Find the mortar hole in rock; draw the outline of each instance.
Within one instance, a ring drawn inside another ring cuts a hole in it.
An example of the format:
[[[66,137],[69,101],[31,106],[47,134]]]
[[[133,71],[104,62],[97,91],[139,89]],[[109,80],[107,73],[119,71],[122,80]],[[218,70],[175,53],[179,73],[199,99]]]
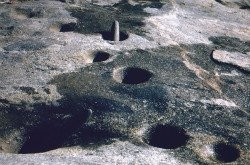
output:
[[[74,31],[76,27],[76,23],[67,23],[69,24],[65,24],[61,25],[60,30],[60,32],[70,32]]]
[[[147,82],[152,77],[152,73],[144,69],[140,68],[133,67],[130,67],[126,68],[122,68],[114,70],[113,75],[114,80],[120,83],[129,84],[138,84]]]
[[[100,51],[99,51],[93,54],[93,62],[100,62],[108,60],[110,56],[110,54],[106,52]]]
[[[110,41],[114,41],[114,33],[107,31],[103,31],[99,33],[101,34],[103,39],[106,40]],[[129,38],[129,34],[126,32],[120,32],[120,34],[119,41],[123,41]]]
[[[190,138],[191,137],[187,135],[185,130],[179,127],[170,125],[158,125],[153,129],[151,130],[148,141],[149,145],[160,148],[169,149],[175,149],[182,146],[185,146]]]
[[[214,145],[215,158],[220,161],[226,163],[235,161],[240,157],[240,153],[239,149],[238,149],[234,146],[229,144],[223,143],[219,143]]]

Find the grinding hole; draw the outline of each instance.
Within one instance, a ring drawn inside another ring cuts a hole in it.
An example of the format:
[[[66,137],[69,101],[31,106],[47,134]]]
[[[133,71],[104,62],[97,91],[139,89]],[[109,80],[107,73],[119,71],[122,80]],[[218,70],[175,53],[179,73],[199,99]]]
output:
[[[77,23],[67,23],[69,24],[65,24],[61,25],[60,32],[70,32],[75,30],[76,24]]]
[[[76,27],[76,23],[72,22],[70,23],[66,23],[64,24],[60,22],[58,22],[54,24],[49,27],[50,31],[57,32],[70,32],[75,31]]]
[[[107,61],[105,60],[109,59],[110,55],[109,53],[101,51],[99,51],[93,54],[93,62],[98,62]]]
[[[158,126],[151,130],[148,141],[149,145],[160,148],[169,149],[175,149],[182,146],[185,146],[188,141],[190,137],[187,135],[185,130],[179,127],[170,125],[158,125]]]
[[[238,149],[234,146],[224,143],[219,143],[214,145],[214,150],[216,159],[220,161],[225,163],[232,162],[236,160],[240,157],[240,153],[239,149]]]
[[[104,31],[99,33],[101,34],[103,39],[106,40],[110,41],[114,41],[114,33],[108,31]],[[124,32],[120,32],[120,34],[119,41],[123,41],[127,39],[128,39],[129,35],[128,33]]]
[[[144,69],[133,67],[129,67],[127,68],[123,68],[114,70],[113,75],[114,80],[115,80],[120,83],[129,84],[138,84],[146,82],[152,77],[152,73]]]

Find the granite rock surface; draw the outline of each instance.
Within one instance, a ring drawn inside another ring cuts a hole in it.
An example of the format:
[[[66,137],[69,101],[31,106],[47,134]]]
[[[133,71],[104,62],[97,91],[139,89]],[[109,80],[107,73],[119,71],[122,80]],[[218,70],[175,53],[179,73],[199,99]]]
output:
[[[249,130],[250,110],[250,0],[244,0],[88,0],[57,0],[23,0],[9,1],[1,0],[0,6],[0,164],[142,164],[250,164],[250,134]],[[111,28],[114,21],[118,21],[120,26],[119,41],[113,41],[114,37]]]

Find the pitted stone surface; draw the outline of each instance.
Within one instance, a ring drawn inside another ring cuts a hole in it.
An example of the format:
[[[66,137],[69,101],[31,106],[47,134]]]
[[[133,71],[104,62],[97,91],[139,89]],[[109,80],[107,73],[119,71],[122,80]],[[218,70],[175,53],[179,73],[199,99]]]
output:
[[[250,160],[249,154],[250,146],[249,136],[250,82],[249,72],[250,28],[249,2],[245,0],[222,1],[212,0],[189,1],[175,0],[109,0],[65,0],[33,1],[17,0],[9,2],[5,1],[0,3],[0,157],[0,164],[144,164],[209,164],[224,163],[247,164]],[[112,24],[115,20],[119,21],[121,33],[127,36],[124,40],[116,42],[106,38],[106,34],[110,35]]]

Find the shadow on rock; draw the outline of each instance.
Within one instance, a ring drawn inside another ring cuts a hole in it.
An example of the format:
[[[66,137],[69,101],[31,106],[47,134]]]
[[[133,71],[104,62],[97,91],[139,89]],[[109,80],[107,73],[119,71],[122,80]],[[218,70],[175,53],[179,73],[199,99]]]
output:
[[[93,142],[98,143],[116,137],[120,137],[120,129],[126,126],[127,122],[126,118],[128,117],[127,113],[132,111],[128,107],[121,105],[117,102],[103,98],[87,96],[86,97],[66,99],[60,100],[60,106],[56,107],[50,107],[38,106],[37,110],[42,112],[37,114],[40,118],[39,122],[33,126],[27,129],[27,133],[25,136],[26,141],[23,145],[19,153],[25,154],[28,153],[37,153],[44,152],[59,148],[77,145],[81,145],[88,146],[88,144]],[[43,112],[42,109],[46,109]],[[123,117],[123,119],[119,119]]]

